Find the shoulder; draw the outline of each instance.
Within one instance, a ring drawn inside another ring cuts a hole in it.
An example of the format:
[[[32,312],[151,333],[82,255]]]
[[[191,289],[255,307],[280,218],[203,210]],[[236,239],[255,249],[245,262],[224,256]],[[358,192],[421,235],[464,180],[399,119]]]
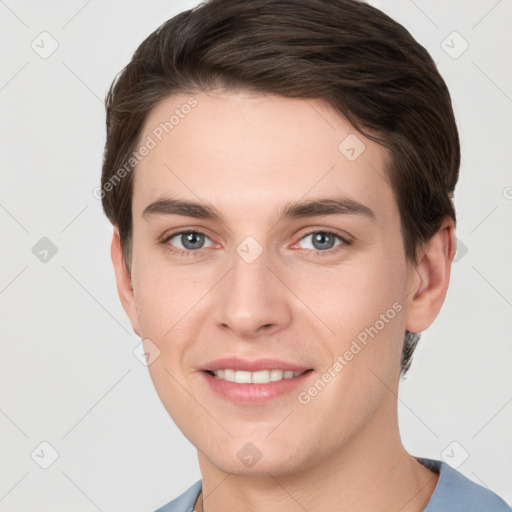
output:
[[[439,479],[436,488],[423,512],[445,512],[448,510],[451,512],[511,512],[511,509],[503,499],[493,492],[486,488],[472,481],[461,473],[442,461],[422,458],[417,458],[417,460],[432,470],[439,473]]]
[[[200,480],[195,483],[188,489],[182,494],[173,500],[154,512],[192,512],[194,509],[194,505],[201,491],[202,485],[202,480]]]

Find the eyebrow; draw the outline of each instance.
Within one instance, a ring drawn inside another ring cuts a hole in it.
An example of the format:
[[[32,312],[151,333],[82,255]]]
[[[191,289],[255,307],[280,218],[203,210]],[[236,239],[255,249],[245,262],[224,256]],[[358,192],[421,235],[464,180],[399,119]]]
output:
[[[367,206],[352,199],[344,197],[324,198],[305,201],[299,201],[288,203],[279,210],[278,222],[285,219],[295,219],[329,215],[360,215],[374,221],[376,217],[374,211]],[[142,217],[146,220],[155,216],[164,216],[177,215],[210,220],[224,223],[223,215],[213,205],[191,201],[164,197],[150,204],[143,210]]]

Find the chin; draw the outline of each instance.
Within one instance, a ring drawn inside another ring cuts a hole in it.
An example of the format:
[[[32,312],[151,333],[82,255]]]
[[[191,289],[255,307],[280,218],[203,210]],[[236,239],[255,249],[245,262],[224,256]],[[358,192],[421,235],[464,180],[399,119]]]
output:
[[[294,472],[294,468],[286,465],[282,462],[271,462],[261,460],[251,467],[246,467],[238,461],[218,461],[213,463],[219,470],[225,473],[241,477],[268,477],[270,473],[274,477],[281,477],[290,474]]]
[[[208,458],[209,462],[222,472],[245,477],[268,477],[269,473],[273,476],[283,476],[295,472],[302,464],[297,455],[297,450],[291,450],[283,451],[276,447],[269,446],[258,448],[257,444],[247,441],[240,447],[230,447],[217,453],[213,453],[201,452]],[[231,457],[226,456],[229,453],[233,453]]]

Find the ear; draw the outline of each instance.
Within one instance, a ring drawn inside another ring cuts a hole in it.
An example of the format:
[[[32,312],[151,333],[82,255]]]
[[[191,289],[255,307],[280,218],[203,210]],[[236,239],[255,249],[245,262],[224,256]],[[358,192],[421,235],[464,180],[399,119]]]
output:
[[[118,294],[122,305],[132,325],[134,332],[140,337],[139,331],[137,311],[136,311],[134,294],[130,274],[126,266],[121,243],[118,229],[115,225],[113,235],[111,246],[111,255],[114,268],[117,285]]]
[[[408,307],[406,318],[406,329],[411,332],[417,333],[425,330],[433,323],[441,308],[446,295],[449,283],[452,262],[456,252],[456,245],[454,221],[450,218],[446,218],[440,228],[422,249],[416,265],[411,268]]]

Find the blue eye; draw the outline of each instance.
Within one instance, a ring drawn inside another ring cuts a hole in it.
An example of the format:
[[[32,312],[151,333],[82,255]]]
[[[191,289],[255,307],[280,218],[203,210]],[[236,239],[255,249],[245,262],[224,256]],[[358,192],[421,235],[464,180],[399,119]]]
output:
[[[323,252],[338,246],[343,242],[347,243],[344,239],[337,234],[329,231],[314,231],[304,236],[301,240],[304,240],[305,238],[312,237],[312,250],[319,251]],[[336,245],[336,239],[341,241]]]
[[[181,247],[177,247],[178,253],[179,251],[186,252],[193,252],[204,248],[205,240],[209,238],[203,233],[196,231],[182,231],[180,232],[171,234],[164,242],[174,247],[177,243],[181,243]],[[170,243],[173,239],[177,239],[177,242]],[[170,250],[174,250],[172,247]],[[211,247],[211,240],[210,245]]]
[[[170,235],[162,241],[168,251],[182,255],[193,255],[199,252],[203,249],[213,246],[213,244],[207,235],[197,230],[183,230]],[[310,249],[319,256],[332,254],[337,252],[337,250],[349,245],[352,243],[337,233],[329,230],[317,230],[309,233],[302,237],[300,241],[304,240],[309,237],[312,237],[310,247],[305,247],[305,249]]]

